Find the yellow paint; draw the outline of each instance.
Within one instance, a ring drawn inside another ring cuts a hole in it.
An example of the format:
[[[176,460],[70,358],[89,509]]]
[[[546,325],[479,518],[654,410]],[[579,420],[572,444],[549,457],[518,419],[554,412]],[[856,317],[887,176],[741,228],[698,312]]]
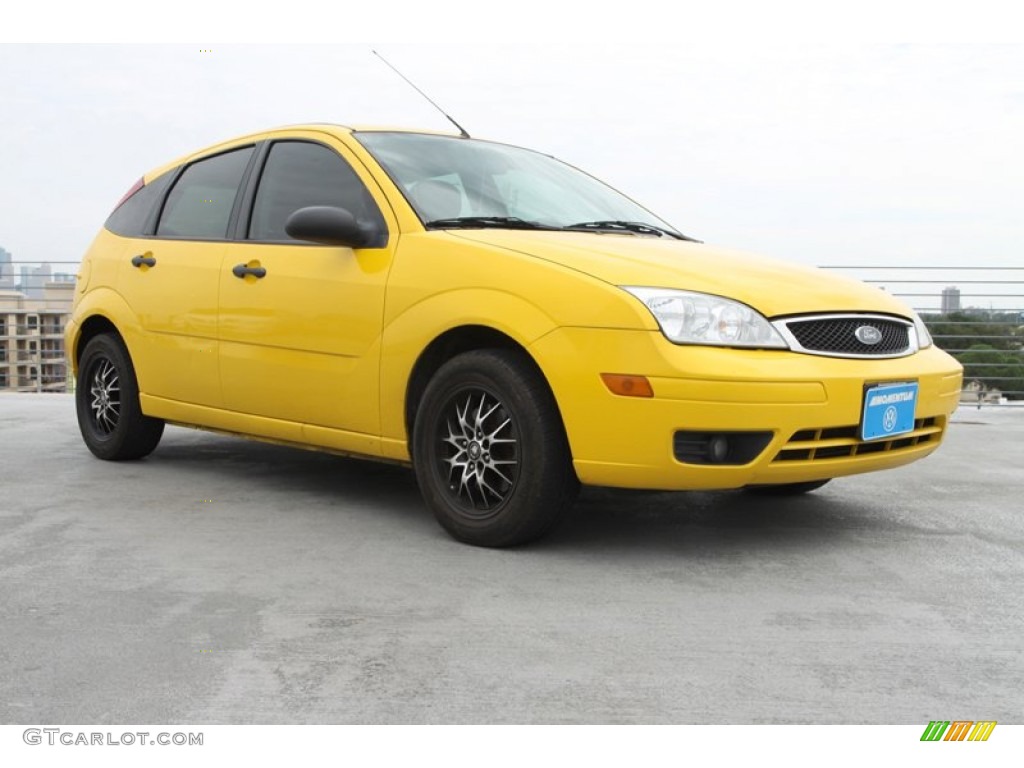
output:
[[[381,209],[390,235],[386,247],[360,250],[307,244],[281,245],[122,238],[102,230],[86,256],[67,342],[72,351],[83,323],[94,314],[108,318],[122,334],[137,369],[143,412],[168,421],[293,445],[408,462],[405,408],[410,375],[423,350],[443,333],[465,326],[481,326],[503,334],[533,357],[553,390],[566,428],[577,474],[584,483],[668,489],[738,487],[749,483],[798,482],[899,466],[932,452],[939,439],[912,449],[824,461],[770,462],[796,431],[858,425],[865,383],[916,380],[920,386],[916,418],[937,417],[942,425],[956,406],[962,371],[953,359],[935,347],[893,360],[848,360],[781,351],[674,345],[663,336],[650,312],[618,285],[670,287],[722,295],[747,303],[769,317],[799,312],[860,311],[911,316],[904,304],[878,289],[812,269],[697,243],[596,233],[489,230],[427,231],[395,185],[345,127],[309,125],[246,136],[184,157],[146,175],[147,182],[186,161],[269,138],[303,138],[324,143],[349,161]],[[743,467],[682,465],[673,458],[672,435],[677,430],[768,430],[775,436],[760,460]],[[647,377],[655,396],[642,398],[613,395],[600,378],[605,373]],[[237,264],[266,267],[266,278],[235,278],[230,270]],[[158,260],[154,268],[132,268],[130,257],[144,253]]]

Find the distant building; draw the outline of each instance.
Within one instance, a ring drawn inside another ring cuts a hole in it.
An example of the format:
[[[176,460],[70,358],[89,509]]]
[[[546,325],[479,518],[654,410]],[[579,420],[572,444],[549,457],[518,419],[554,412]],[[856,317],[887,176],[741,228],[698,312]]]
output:
[[[960,311],[960,289],[954,286],[950,286],[942,289],[941,308],[943,314],[950,314]]]
[[[21,280],[19,285],[15,287],[29,298],[39,300],[43,299],[44,295],[44,285],[52,280],[52,272],[50,264],[44,263],[37,267],[21,266]]]
[[[75,283],[47,281],[36,290],[38,298],[31,297],[22,292],[0,289],[0,391],[64,392],[68,385],[68,369],[64,351],[63,330],[70,314]]]
[[[0,290],[10,290],[14,288],[14,274],[13,259],[12,254],[0,246]]]

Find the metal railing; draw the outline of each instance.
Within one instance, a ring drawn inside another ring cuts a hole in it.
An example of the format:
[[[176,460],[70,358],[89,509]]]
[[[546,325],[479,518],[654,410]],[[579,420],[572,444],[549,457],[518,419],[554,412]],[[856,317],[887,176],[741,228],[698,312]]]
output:
[[[997,405],[1024,403],[1024,267],[848,265],[822,267],[876,285],[914,307],[929,328],[936,344],[965,364],[963,403]],[[63,327],[53,323],[54,309],[28,310],[36,317],[33,324],[20,312],[16,323],[0,324],[0,366],[6,370],[7,388],[47,391],[71,386],[66,367],[57,361],[64,356],[62,340]],[[50,262],[48,269],[37,264],[17,260],[0,264],[0,290],[18,289],[30,298],[42,298],[45,283],[60,275],[65,279],[78,271],[79,261]],[[18,348],[16,342],[50,336],[57,347],[30,352]],[[25,377],[24,365],[36,364],[37,376]]]
[[[960,266],[911,267],[854,265],[824,267],[878,286],[912,306],[928,327],[935,344],[960,360],[965,369],[961,402],[973,405],[1024,405],[1024,267]]]
[[[80,260],[62,260],[41,262],[13,259],[9,261],[0,261],[0,290],[13,290],[24,294],[30,298],[41,298],[46,283],[72,281],[79,268]],[[42,313],[49,311],[44,309]]]

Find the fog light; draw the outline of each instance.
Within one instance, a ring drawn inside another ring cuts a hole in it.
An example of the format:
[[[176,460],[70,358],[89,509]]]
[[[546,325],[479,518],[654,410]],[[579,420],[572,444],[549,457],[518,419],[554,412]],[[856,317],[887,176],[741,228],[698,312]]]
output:
[[[756,431],[746,432],[734,431],[710,432],[679,430],[673,434],[673,450],[676,460],[685,464],[737,466],[747,464],[755,460],[765,450],[772,440],[773,433],[768,431]]]
[[[725,461],[728,455],[729,449],[729,443],[727,438],[721,435],[716,435],[709,440],[707,449],[709,460],[713,463],[721,463]]]

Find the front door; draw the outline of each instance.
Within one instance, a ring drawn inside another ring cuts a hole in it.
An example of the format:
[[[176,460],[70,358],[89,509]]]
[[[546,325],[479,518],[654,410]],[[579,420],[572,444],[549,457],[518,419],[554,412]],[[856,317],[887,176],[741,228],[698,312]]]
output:
[[[353,433],[355,449],[364,449],[357,436],[379,436],[379,357],[386,279],[392,260],[395,226],[386,207],[382,209],[356,170],[358,163],[339,142],[317,133],[314,140],[290,140],[271,143],[256,189],[246,239],[230,245],[220,273],[219,339],[225,410]],[[346,208],[358,219],[386,227],[392,234],[384,247],[354,249],[295,241],[284,232],[287,219],[295,210],[316,204]]]

